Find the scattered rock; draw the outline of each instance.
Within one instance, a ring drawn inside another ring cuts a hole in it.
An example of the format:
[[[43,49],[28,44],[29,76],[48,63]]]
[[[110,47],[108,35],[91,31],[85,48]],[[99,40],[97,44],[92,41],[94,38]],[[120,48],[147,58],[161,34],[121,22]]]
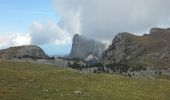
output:
[[[83,92],[79,91],[74,91],[75,94],[81,94]]]
[[[44,89],[44,92],[48,92],[50,90]]]

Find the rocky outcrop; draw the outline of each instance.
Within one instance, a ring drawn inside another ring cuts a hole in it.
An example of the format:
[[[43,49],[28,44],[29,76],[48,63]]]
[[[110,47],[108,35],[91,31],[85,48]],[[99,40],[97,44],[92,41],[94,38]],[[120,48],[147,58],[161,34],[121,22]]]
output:
[[[170,37],[169,39],[170,35],[170,28],[165,29],[159,28],[153,28],[150,30],[150,34],[148,36],[156,38],[161,39],[165,41],[170,41]]]
[[[84,37],[77,34],[75,35],[74,35],[72,47],[71,52],[69,56],[69,58],[73,59],[74,58],[85,60],[89,55],[92,55],[100,59],[102,55],[102,53],[103,53],[105,49],[105,45],[100,42],[90,39]]]
[[[29,45],[25,46],[11,47],[7,49],[0,50],[0,58],[29,58],[44,59],[48,59],[48,57],[46,53],[39,47],[34,45]]]
[[[144,48],[143,44],[137,41],[133,41],[129,39],[132,37],[134,37],[135,39],[136,36],[129,33],[120,33],[113,39],[112,44],[113,45],[109,45],[111,46],[103,53],[103,58],[105,61],[112,62],[120,62],[121,60],[128,59],[132,58],[136,56],[141,53],[144,49]]]
[[[166,29],[154,28],[150,30],[150,34],[145,35],[143,36],[139,36],[128,33],[120,33],[113,39],[112,43],[108,49],[104,52],[102,56],[103,62],[107,64],[111,63],[118,62],[126,61],[129,66],[135,66],[133,67],[140,66],[151,67],[153,68],[158,67],[156,68],[163,67],[169,67],[170,65],[170,41],[169,36],[170,38],[170,30],[168,29]]]

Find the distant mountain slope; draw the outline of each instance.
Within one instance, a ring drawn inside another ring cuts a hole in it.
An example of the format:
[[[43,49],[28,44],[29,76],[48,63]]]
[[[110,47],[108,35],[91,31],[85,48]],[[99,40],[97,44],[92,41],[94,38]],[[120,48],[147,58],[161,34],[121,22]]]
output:
[[[147,36],[156,38],[161,39],[165,41],[170,41],[170,28],[165,29],[157,28],[153,28],[150,30],[150,34],[147,35]]]
[[[102,54],[103,53],[105,49],[105,45],[100,42],[90,39],[84,37],[77,34],[75,35],[74,36],[73,41],[72,48],[71,52],[69,56],[71,58],[76,58],[84,60],[90,55],[96,56],[97,58],[101,58]]]
[[[0,57],[3,58],[18,58],[23,57],[27,58],[31,57],[35,58],[46,59],[48,58],[47,54],[39,47],[34,45],[26,45],[28,46],[23,46],[11,47],[7,49],[0,50]]]
[[[129,33],[120,33],[113,39],[112,43],[108,49],[104,52],[102,57],[104,62],[107,63],[111,63],[124,61],[128,61],[128,64],[131,66],[137,66],[154,67],[170,67],[170,33],[169,29],[164,29],[154,28],[150,30],[150,34],[145,35],[143,36],[139,36],[133,35]]]

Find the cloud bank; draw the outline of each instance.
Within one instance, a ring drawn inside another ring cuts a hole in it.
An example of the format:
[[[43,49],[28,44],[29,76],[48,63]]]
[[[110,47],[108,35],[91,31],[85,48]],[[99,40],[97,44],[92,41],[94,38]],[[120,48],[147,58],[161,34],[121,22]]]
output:
[[[39,22],[33,22],[30,28],[30,34],[32,38],[32,39],[31,43],[34,44],[38,45],[51,44],[63,45],[69,43],[70,43],[71,39],[70,34],[66,31],[62,29],[56,24],[55,23],[50,21],[47,21],[43,23]]]
[[[32,38],[32,44],[36,44],[41,45],[52,43],[59,45],[71,44],[72,42],[72,38],[74,34],[80,34],[81,29],[80,22],[80,11],[77,11],[77,8],[76,11],[72,10],[74,11],[69,10],[64,13],[58,13],[60,18],[60,19],[57,23],[55,22],[50,21],[40,22],[36,22],[38,21],[33,22],[30,28],[30,34]]]
[[[9,36],[1,36],[0,39],[0,49],[9,48],[7,47],[15,46],[30,45],[31,43],[31,36],[28,34],[24,34],[20,35],[22,34],[15,34],[17,33],[13,34]]]
[[[98,39],[102,39],[104,40],[111,39],[119,32],[123,32],[125,31],[135,33],[141,33],[147,31],[150,27],[168,26],[170,22],[170,0],[55,0],[55,7],[57,11],[64,23],[69,25],[67,26],[68,30],[70,26],[78,29],[76,33],[80,33],[88,37],[92,37]],[[70,21],[75,20],[72,16],[78,14],[76,13],[81,14],[76,18],[76,24],[71,23],[71,25],[70,25],[66,22],[67,23],[64,22],[68,20]]]

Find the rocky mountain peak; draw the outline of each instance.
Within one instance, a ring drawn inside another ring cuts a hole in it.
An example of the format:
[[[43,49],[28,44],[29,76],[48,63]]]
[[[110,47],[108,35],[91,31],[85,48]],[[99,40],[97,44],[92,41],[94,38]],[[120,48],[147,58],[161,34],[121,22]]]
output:
[[[114,62],[119,62],[124,59],[129,59],[133,57],[134,57],[135,53],[140,52],[138,51],[143,50],[143,48],[140,43],[135,41],[131,41],[131,39],[135,37],[135,35],[125,32],[121,33],[118,33],[113,40],[112,43],[108,49],[104,52],[102,57],[104,61],[111,63]]]
[[[105,44],[102,43],[98,41],[91,39],[89,39],[80,35],[76,34],[75,36],[74,34],[73,41],[71,52],[69,56],[71,59],[75,58],[84,60],[91,54],[99,58],[101,58],[103,51],[104,53],[105,48]]]
[[[132,35],[132,34],[125,32],[121,32],[123,33],[118,33],[113,40],[112,43],[115,43],[126,40],[127,36]]]
[[[150,34],[145,35],[143,36],[139,36],[131,34],[126,32],[120,33],[117,35],[116,35],[108,49],[104,52],[102,57],[104,62],[108,64],[109,63],[119,62],[124,61],[128,61],[129,66],[150,66],[154,67],[163,66],[169,66],[170,64],[170,58],[169,60],[170,54],[169,50],[170,48],[170,28],[166,29],[157,28],[153,28],[150,30]]]
[[[158,34],[169,33],[170,32],[170,28],[165,29],[159,28],[153,28],[150,30],[150,34]]]
[[[79,34],[75,34],[73,38],[73,42],[77,42],[79,38],[80,40],[81,36]]]
[[[169,39],[170,35],[170,28],[165,29],[159,28],[153,28],[150,30],[150,34],[147,35],[147,36],[155,38],[164,40],[165,41],[170,41],[170,37]]]

